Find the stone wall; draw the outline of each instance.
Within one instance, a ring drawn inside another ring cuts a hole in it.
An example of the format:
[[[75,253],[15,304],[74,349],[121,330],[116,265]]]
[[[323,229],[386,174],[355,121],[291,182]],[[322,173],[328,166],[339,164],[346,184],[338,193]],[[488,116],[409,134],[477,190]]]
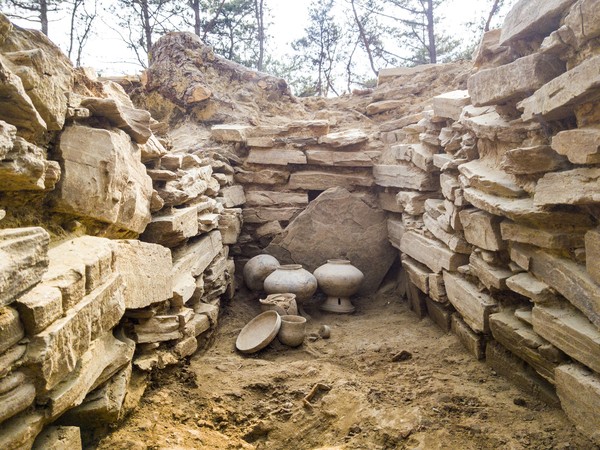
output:
[[[475,58],[476,72],[469,78],[467,90],[449,92],[433,98],[431,110],[401,129],[404,138],[386,148],[379,163],[374,168],[375,183],[385,189],[379,194],[382,207],[388,211],[389,240],[401,253],[406,294],[413,310],[421,316],[428,314],[441,328],[454,332],[473,356],[490,364],[498,372],[549,402],[559,403],[580,431],[600,443],[600,347],[599,206],[600,120],[597,103],[600,96],[600,19],[597,2],[591,0],[543,2],[517,2],[501,29],[487,32]]]
[[[234,266],[228,247],[236,242],[241,226],[241,210],[234,208],[244,201],[242,188],[233,185],[233,170],[226,158],[193,148],[192,144],[176,148],[160,132],[166,128],[151,117],[150,113],[135,107],[121,86],[109,81],[101,82],[71,64],[41,33],[15,28],[0,14],[0,270],[0,448],[47,448],[77,448],[81,446],[79,427],[94,428],[116,423],[136,406],[144,391],[151,371],[178,363],[207,343],[217,323],[221,298],[232,299]]]

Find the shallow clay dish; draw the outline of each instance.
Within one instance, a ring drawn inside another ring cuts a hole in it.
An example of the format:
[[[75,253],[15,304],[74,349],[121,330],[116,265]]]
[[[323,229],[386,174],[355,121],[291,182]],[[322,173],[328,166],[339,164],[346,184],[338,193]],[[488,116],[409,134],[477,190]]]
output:
[[[243,353],[254,353],[266,347],[275,337],[278,333],[281,325],[281,318],[277,312],[271,310],[262,313],[250,321],[241,331],[236,341],[236,348]]]

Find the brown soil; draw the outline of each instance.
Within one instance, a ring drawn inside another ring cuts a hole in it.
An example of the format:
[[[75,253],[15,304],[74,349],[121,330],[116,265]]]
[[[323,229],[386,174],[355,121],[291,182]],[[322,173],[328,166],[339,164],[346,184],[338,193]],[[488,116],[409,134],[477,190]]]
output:
[[[314,306],[306,309],[313,317],[308,324],[309,337],[301,347],[293,349],[274,342],[256,355],[244,356],[236,352],[234,346],[237,335],[244,324],[260,311],[256,300],[239,298],[226,307],[214,344],[207,352],[194,356],[188,365],[160,372],[140,405],[119,429],[104,437],[98,445],[100,449],[319,449],[593,449],[594,445],[579,434],[559,409],[553,408],[520,391],[469,355],[453,335],[444,333],[428,319],[419,320],[396,295],[389,291],[356,300],[357,312],[352,315],[321,314]],[[331,327],[331,339],[317,338],[317,332],[323,323]],[[318,383],[322,384],[308,404],[302,400]]]

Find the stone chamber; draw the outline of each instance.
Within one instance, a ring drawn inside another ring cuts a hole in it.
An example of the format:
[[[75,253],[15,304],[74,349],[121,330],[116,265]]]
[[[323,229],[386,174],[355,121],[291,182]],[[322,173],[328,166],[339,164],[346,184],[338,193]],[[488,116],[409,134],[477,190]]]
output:
[[[349,329],[361,321],[393,313],[404,326],[434,324],[443,345],[461,344],[448,359],[469,355],[477,377],[491,369],[572,422],[571,443],[533,440],[506,448],[599,448],[600,438],[600,11],[596,0],[518,1],[501,28],[486,33],[472,61],[381,70],[377,87],[337,98],[294,98],[284,80],[247,69],[216,56],[191,33],[169,33],[154,44],[152,64],[142,77],[100,79],[90,70],[77,68],[40,32],[21,29],[0,14],[0,448],[78,448],[99,441],[94,429],[109,433],[148,405],[147,395],[160,402],[160,383],[188,385],[189,361],[199,367],[215,363],[210,348],[230,349],[235,327],[219,335],[220,322],[252,300],[238,277],[247,259],[264,252],[284,263],[299,263],[311,271],[330,258],[345,257],[366,274],[360,295],[382,309],[358,314],[336,318]],[[379,442],[351,441],[364,430],[348,424],[347,448],[451,448],[407,441],[420,427],[404,428],[410,414],[403,409]],[[242,443],[146,446],[140,448],[286,448],[268,444],[268,432],[255,427]],[[243,383],[245,364],[262,365],[260,354],[216,377]],[[360,361],[366,371],[384,357],[379,346]],[[401,382],[416,385],[429,375],[407,376]],[[287,369],[295,374],[306,361],[290,361]],[[416,339],[398,329],[399,345]],[[441,367],[436,373],[447,384],[452,376]],[[315,401],[328,397],[316,383]],[[473,380],[454,377],[452,383],[468,385]],[[472,398],[468,407],[475,412],[482,405]],[[417,356],[399,352],[394,362]]]

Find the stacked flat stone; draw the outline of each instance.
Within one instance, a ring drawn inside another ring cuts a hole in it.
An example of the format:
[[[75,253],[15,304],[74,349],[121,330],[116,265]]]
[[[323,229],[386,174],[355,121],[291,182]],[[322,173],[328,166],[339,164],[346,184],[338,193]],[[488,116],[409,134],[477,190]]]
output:
[[[580,431],[599,443],[600,403],[600,235],[596,210],[599,201],[600,123],[596,108],[600,92],[600,62],[596,38],[600,33],[597,3],[591,0],[560,0],[549,2],[522,1],[518,2],[506,18],[503,28],[485,35],[475,61],[480,70],[468,79],[468,91],[451,92],[433,98],[433,111],[396,120],[407,125],[394,135],[403,142],[388,144],[386,165],[374,167],[377,184],[386,188],[380,195],[381,206],[389,211],[388,226],[390,242],[401,250],[404,273],[409,281],[407,292],[412,307],[422,315],[426,307],[431,318],[446,330],[450,327],[474,356],[485,360],[497,371],[549,402],[559,403]],[[440,190],[433,188],[439,180]]]
[[[244,227],[238,245],[235,249],[235,255],[249,258],[262,252],[276,235],[281,234],[288,223],[307,207],[309,201],[325,190],[336,186],[354,190],[365,191],[373,185],[372,166],[380,154],[377,143],[370,144],[369,136],[364,131],[353,129],[330,133],[330,123],[325,120],[289,121],[277,126],[217,125],[211,128],[212,137],[215,141],[237,145],[240,152],[247,153],[242,166],[236,168],[235,180],[243,186],[246,192],[246,202],[243,209]]]

